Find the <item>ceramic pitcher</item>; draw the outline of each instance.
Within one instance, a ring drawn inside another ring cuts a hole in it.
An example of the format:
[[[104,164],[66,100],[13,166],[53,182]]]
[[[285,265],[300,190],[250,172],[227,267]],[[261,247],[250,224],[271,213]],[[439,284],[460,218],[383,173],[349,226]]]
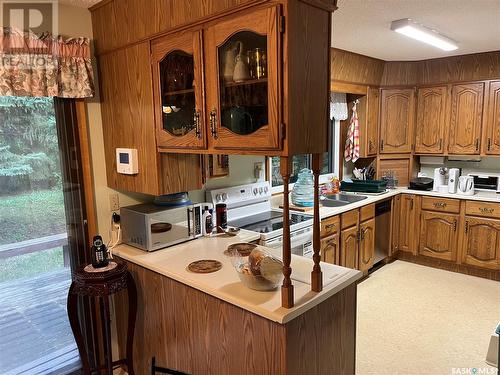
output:
[[[243,43],[241,42],[237,42],[238,46],[238,53],[235,59],[235,64],[233,76],[233,80],[236,82],[241,82],[249,79],[250,77],[249,68],[247,58],[244,54]]]
[[[241,42],[237,42],[229,45],[226,50],[223,62],[223,68],[224,66],[223,73],[224,81],[228,82],[232,82],[236,63],[236,56],[238,55],[238,51],[241,49],[240,46]]]

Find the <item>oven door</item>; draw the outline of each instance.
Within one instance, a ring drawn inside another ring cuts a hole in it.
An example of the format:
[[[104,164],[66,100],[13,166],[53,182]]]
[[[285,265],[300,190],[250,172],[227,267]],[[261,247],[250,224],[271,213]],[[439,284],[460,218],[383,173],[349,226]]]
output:
[[[313,254],[313,248],[312,244],[313,236],[313,232],[312,227],[309,227],[299,230],[291,232],[290,239],[291,237],[291,250],[292,254],[303,256],[308,258],[312,258]],[[273,248],[277,248],[282,249],[283,241],[283,236],[278,237],[262,241],[261,245]]]

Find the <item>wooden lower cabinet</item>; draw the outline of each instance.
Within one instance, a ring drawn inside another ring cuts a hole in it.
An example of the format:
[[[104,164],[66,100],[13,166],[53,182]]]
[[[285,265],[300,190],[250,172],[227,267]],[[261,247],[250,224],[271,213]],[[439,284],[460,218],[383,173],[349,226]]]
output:
[[[358,268],[358,229],[357,225],[347,229],[342,230],[341,235],[341,243],[340,260],[340,264],[345,267],[356,269]]]
[[[399,250],[399,233],[401,213],[401,195],[397,195],[392,199],[391,214],[392,227],[391,234],[391,245],[390,256],[394,253]]]
[[[462,263],[469,265],[492,269],[500,269],[500,220],[477,218],[466,216],[464,228],[465,232],[462,251]]]
[[[333,236],[326,237],[321,240],[321,260],[324,262],[334,264],[339,264],[339,243],[340,239],[338,234],[331,235]]]
[[[419,255],[423,255],[446,260],[455,261],[457,257],[457,231],[459,215],[425,211],[421,211],[420,234]]]
[[[375,219],[373,218],[360,224],[359,249],[359,258],[358,260],[359,270],[365,272],[369,270],[373,266],[374,262],[375,254]]]
[[[417,235],[418,231],[416,227],[417,222],[416,218],[417,206],[417,199],[419,198],[412,194],[403,194],[401,198],[400,207],[399,233],[398,244],[398,250],[415,253],[416,248],[415,239],[419,237]]]

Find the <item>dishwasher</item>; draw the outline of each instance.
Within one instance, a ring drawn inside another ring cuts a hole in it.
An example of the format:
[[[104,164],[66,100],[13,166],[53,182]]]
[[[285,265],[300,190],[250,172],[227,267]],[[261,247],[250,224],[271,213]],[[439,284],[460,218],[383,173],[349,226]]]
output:
[[[378,263],[389,256],[390,248],[390,236],[391,214],[391,200],[389,199],[376,204],[375,207],[375,253],[374,264]]]

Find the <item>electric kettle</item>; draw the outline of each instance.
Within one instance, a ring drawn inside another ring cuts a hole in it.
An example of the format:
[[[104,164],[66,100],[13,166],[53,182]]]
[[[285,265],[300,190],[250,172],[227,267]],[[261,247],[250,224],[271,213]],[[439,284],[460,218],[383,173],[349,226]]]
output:
[[[459,194],[466,195],[470,195],[470,196],[474,195],[474,180],[472,176],[460,176],[459,178],[458,185],[458,189],[457,193]]]

